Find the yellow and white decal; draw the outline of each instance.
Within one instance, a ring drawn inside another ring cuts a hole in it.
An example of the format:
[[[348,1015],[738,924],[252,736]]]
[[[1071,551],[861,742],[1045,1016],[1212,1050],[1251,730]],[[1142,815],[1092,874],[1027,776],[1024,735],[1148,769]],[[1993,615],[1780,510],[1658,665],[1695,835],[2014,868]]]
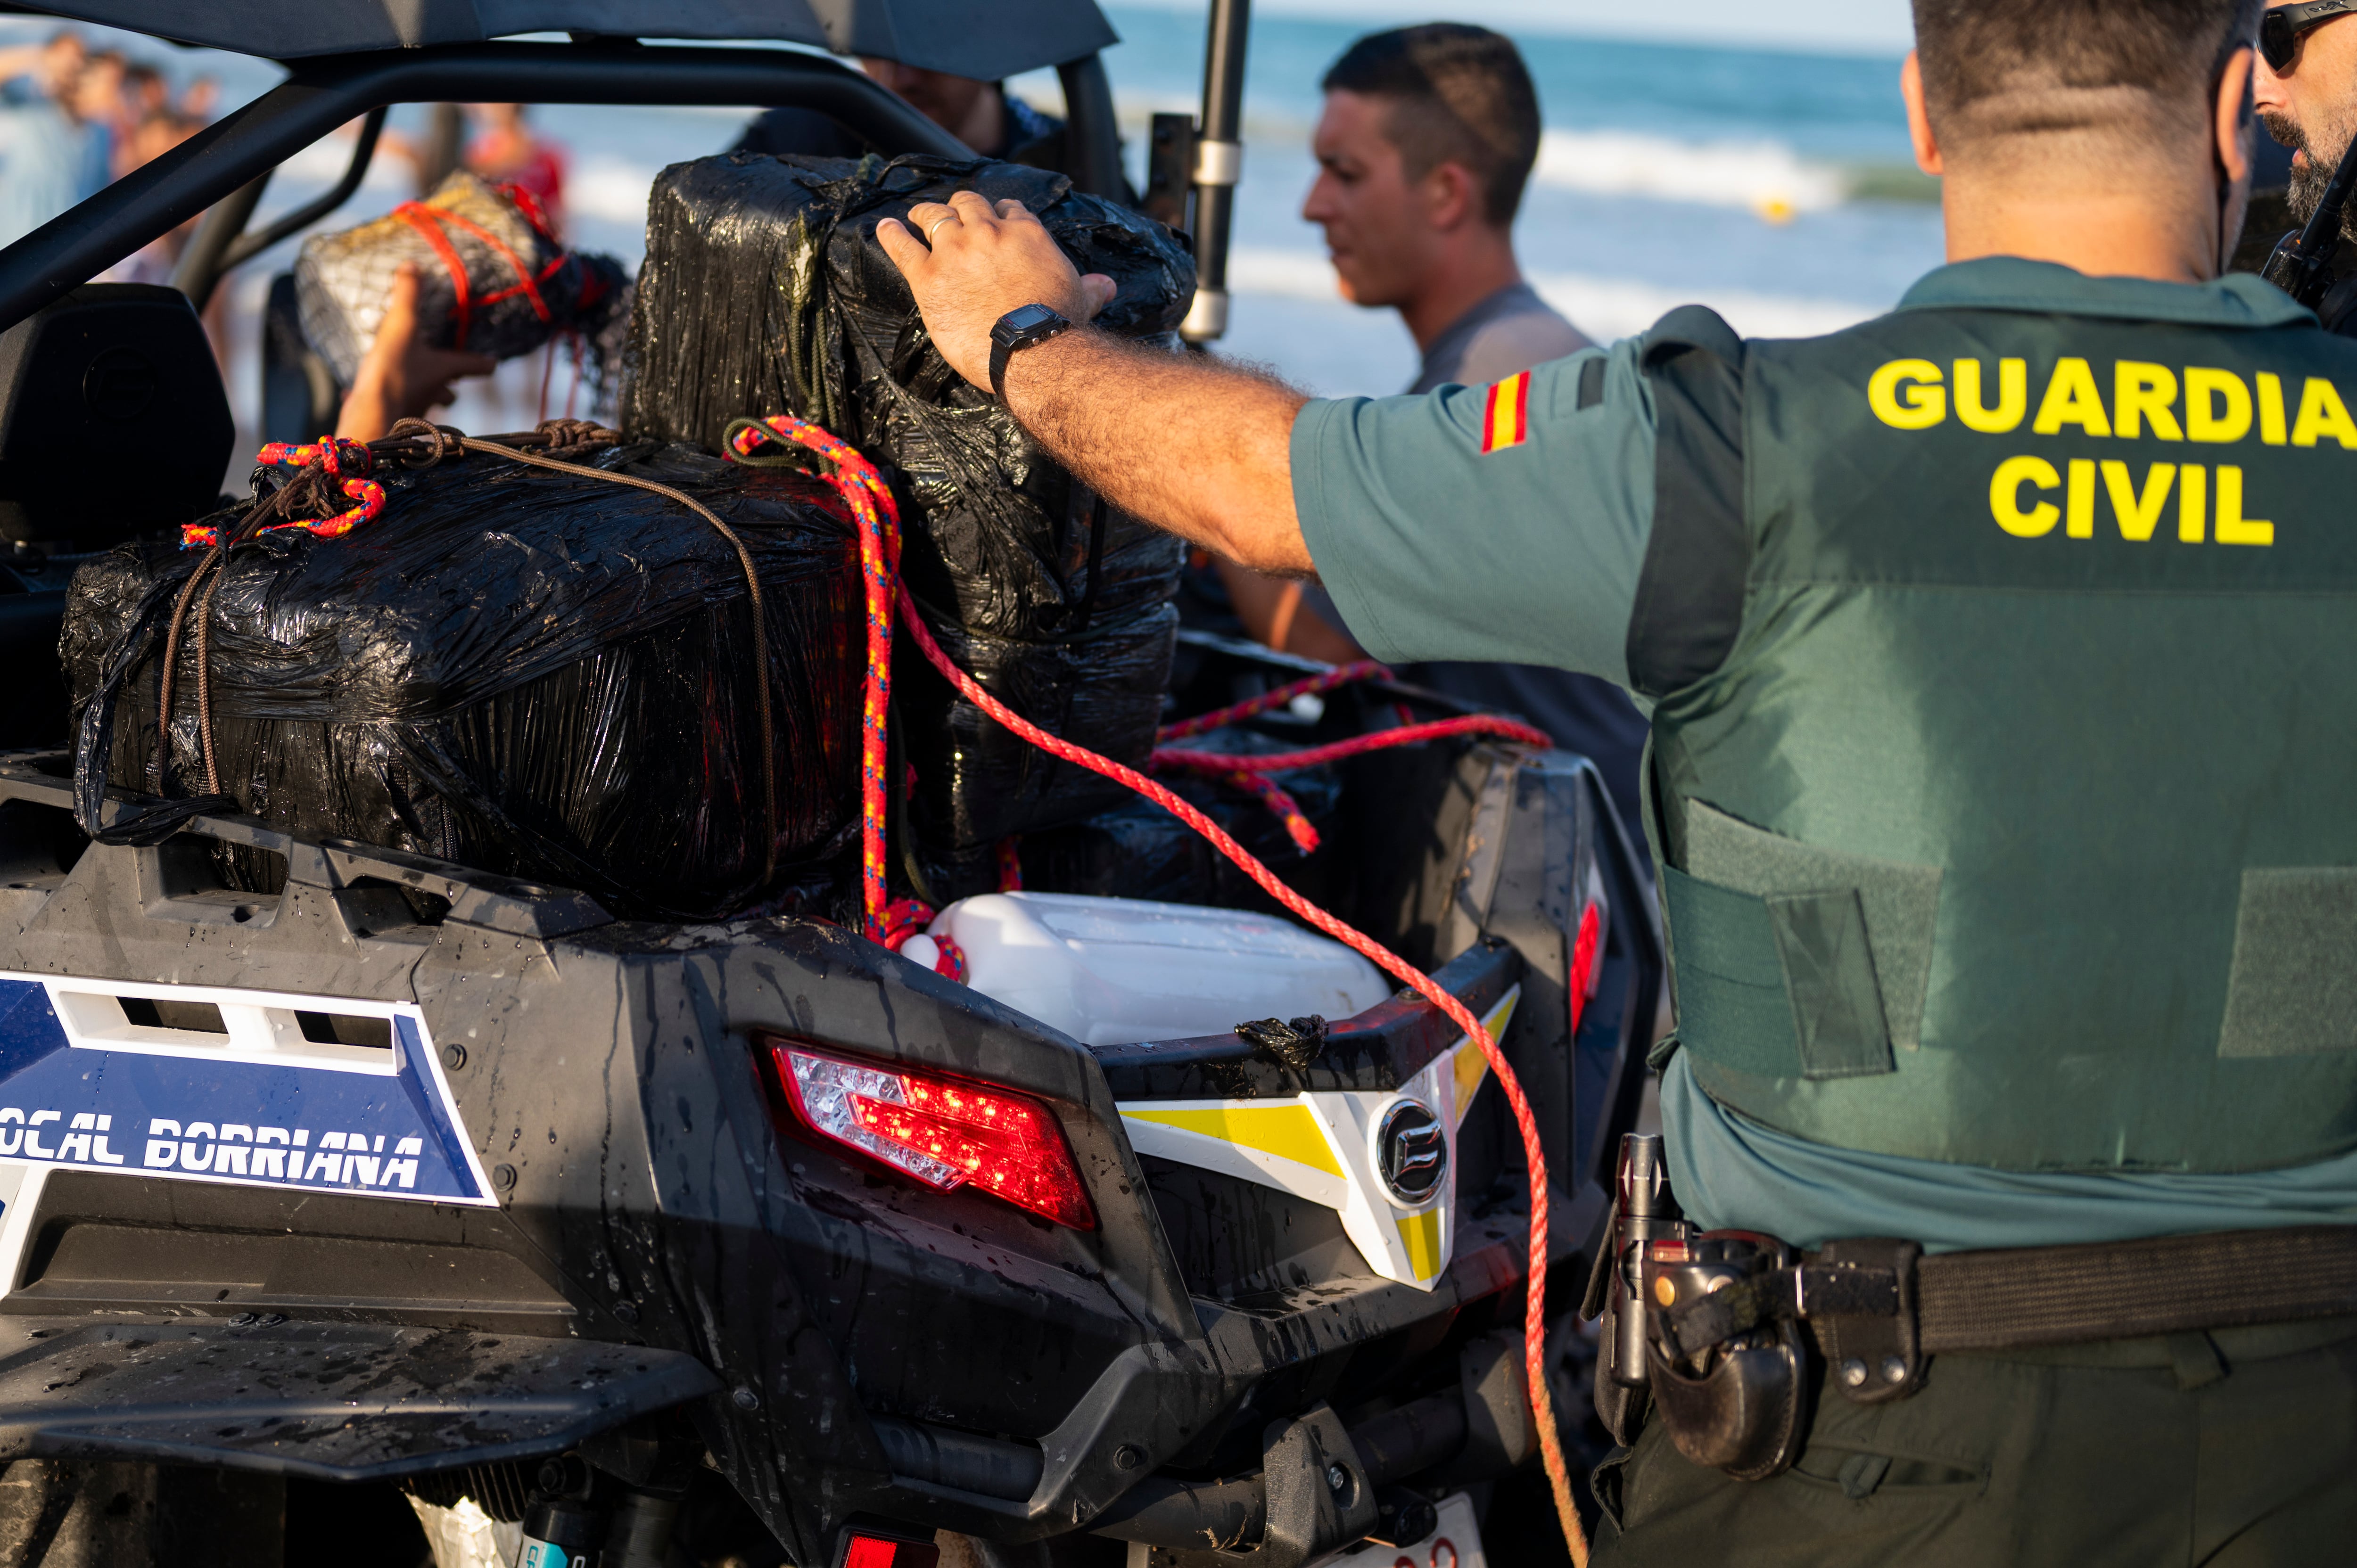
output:
[[[1478,1044],[1467,1035],[1395,1090],[1310,1092],[1286,1099],[1154,1101],[1120,1103],[1125,1128],[1136,1151],[1277,1188],[1339,1211],[1346,1233],[1378,1275],[1430,1291],[1448,1263],[1454,1243],[1458,1132],[1489,1069]],[[1416,1201],[1404,1201],[1383,1179],[1385,1122],[1412,1121],[1418,1107],[1437,1122],[1447,1150],[1446,1168],[1434,1191]],[[1493,1038],[1502,1038],[1521,994],[1518,984],[1505,993],[1482,1021]]]

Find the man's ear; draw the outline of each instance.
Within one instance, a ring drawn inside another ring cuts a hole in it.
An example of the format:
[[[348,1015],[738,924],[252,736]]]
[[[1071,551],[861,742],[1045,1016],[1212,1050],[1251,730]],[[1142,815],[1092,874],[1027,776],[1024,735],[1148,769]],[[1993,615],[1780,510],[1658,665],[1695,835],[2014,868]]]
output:
[[[2245,186],[2253,172],[2253,140],[2256,125],[2253,96],[2255,51],[2244,46],[2229,57],[2220,75],[2213,109],[2213,130],[2218,165],[2229,185]]]
[[[1919,166],[1927,175],[1937,177],[1944,174],[1943,159],[1928,116],[1918,54],[1910,49],[1902,64],[1901,89],[1914,155]]]
[[[2222,273],[2230,264],[2248,217],[2250,188],[2255,167],[2254,143],[2257,124],[2253,89],[2255,53],[2246,46],[2233,52],[2221,73],[2212,116],[2219,209],[2218,268]]]
[[[1482,212],[1482,193],[1477,177],[1461,164],[1445,161],[1436,166],[1420,182],[1428,225],[1437,231],[1449,232],[1480,219]]]

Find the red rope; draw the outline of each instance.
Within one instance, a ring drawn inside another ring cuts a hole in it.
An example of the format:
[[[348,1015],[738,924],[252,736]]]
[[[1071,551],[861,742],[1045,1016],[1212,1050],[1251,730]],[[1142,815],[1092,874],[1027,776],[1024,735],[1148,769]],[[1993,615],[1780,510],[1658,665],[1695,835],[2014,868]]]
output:
[[[1284,685],[1258,696],[1163,727],[1157,731],[1157,741],[1165,742],[1198,736],[1257,714],[1288,706],[1301,695],[1318,694],[1362,679],[1390,679],[1391,671],[1378,661],[1363,660],[1335,667],[1322,673]]]
[[[526,295],[538,318],[544,323],[553,317],[537,284],[554,276],[568,258],[561,251],[535,279],[521,257],[496,234],[451,209],[414,201],[399,204],[393,211],[425,239],[444,265],[454,287],[454,348],[466,348],[474,306],[467,266],[442,224],[450,223],[492,248],[507,263],[519,281],[515,285],[484,296],[480,303],[487,306],[521,294]],[[545,238],[549,236],[535,202],[524,209],[526,220]],[[523,194],[510,186],[500,188],[512,198],[521,199]]]
[[[1316,852],[1321,841],[1317,830],[1301,811],[1292,796],[1265,774],[1241,771],[1216,772],[1214,776],[1223,782],[1254,796],[1271,813],[1277,817],[1298,849],[1306,855]]]
[[[901,622],[924,658],[969,701],[1015,734],[1049,754],[1115,779],[1180,818],[1286,908],[1325,934],[1345,943],[1417,992],[1476,1042],[1505,1093],[1523,1139],[1529,1176],[1531,1224],[1525,1315],[1526,1373],[1544,1461],[1563,1529],[1577,1563],[1587,1561],[1586,1542],[1578,1521],[1544,1372],[1544,1284],[1548,1258],[1549,1209],[1544,1156],[1534,1112],[1512,1069],[1490,1033],[1465,1004],[1403,959],[1297,893],[1208,817],[1176,794],[1135,771],[1049,734],[1013,713],[950,660],[938,645],[903,587],[899,597]]]
[[[874,605],[878,589],[888,583],[902,624],[921,655],[963,697],[1023,739],[1053,756],[1122,783],[1187,822],[1284,907],[1313,927],[1351,947],[1426,998],[1478,1045],[1507,1099],[1523,1140],[1529,1180],[1531,1219],[1525,1310],[1525,1365],[1530,1398],[1562,1529],[1576,1563],[1587,1563],[1587,1544],[1577,1513],[1544,1369],[1544,1289],[1548,1255],[1549,1211],[1545,1160],[1535,1116],[1518,1079],[1493,1037],[1465,1004],[1405,960],[1294,891],[1206,815],[1168,789],[1133,769],[1048,733],[1011,711],[942,651],[898,576],[898,507],[876,469],[846,444],[806,422],[782,416],[763,421],[763,426],[830,459],[830,479],[861,523],[863,563],[882,563],[868,571],[871,660],[879,657]],[[1275,757],[1221,758],[1224,764],[1268,764],[1254,773],[1309,765],[1302,760],[1372,748],[1347,743]],[[877,765],[863,769],[865,826],[879,830],[885,807],[880,747]],[[1443,735],[1470,733],[1468,720],[1453,720],[1363,738],[1394,745],[1410,744],[1407,730]],[[1549,743],[1540,733],[1508,721],[1474,721],[1483,732]],[[885,720],[870,702],[867,739],[874,747]],[[759,433],[746,428],[734,445],[739,456],[748,455]],[[889,627],[883,628],[881,660],[889,661]],[[871,926],[879,925],[880,903],[869,905]],[[874,697],[879,671],[872,662],[869,691]],[[880,846],[873,860],[880,877]]]
[[[829,478],[858,523],[866,622],[867,660],[862,722],[862,858],[864,934],[879,942],[886,940],[888,900],[886,875],[887,770],[893,604],[900,547],[897,505],[879,474],[859,453],[827,431],[790,415],[779,415],[737,429],[728,446],[733,456],[747,457],[771,435],[802,446],[830,460]]]
[[[1486,735],[1551,749],[1553,738],[1528,725],[1497,715],[1475,714],[1410,725],[1361,736],[1321,746],[1272,754],[1248,755],[1211,754],[1182,747],[1162,747],[1152,754],[1153,766],[1182,768],[1222,774],[1259,774],[1287,771],[1336,761],[1372,751],[1463,735]]]
[[[442,263],[454,288],[454,347],[464,349],[471,323],[470,282],[466,265],[448,236],[434,219],[435,209],[414,201],[399,205],[393,211],[423,237]]]
[[[259,450],[256,460],[261,465],[319,468],[339,479],[341,492],[358,504],[341,514],[320,520],[296,520],[267,525],[261,533],[296,527],[321,538],[337,538],[381,514],[387,501],[383,487],[367,476],[372,471],[373,455],[364,444],[329,435],[309,444],[270,443]],[[211,525],[190,523],[181,526],[181,548],[210,547],[221,542],[221,530]]]
[[[1254,796],[1278,818],[1304,854],[1316,851],[1320,837],[1290,795],[1266,778],[1266,774],[1315,766],[1384,748],[1418,744],[1459,734],[1484,734],[1552,748],[1553,738],[1530,726],[1492,715],[1473,715],[1424,724],[1408,721],[1392,730],[1362,736],[1324,746],[1268,755],[1237,756],[1165,746],[1154,752],[1149,765],[1156,772],[1177,768],[1207,774]],[[1379,662],[1365,660],[1340,666],[1215,711],[1162,727],[1157,734],[1158,743],[1191,737],[1287,705],[1302,695],[1320,693],[1364,679],[1390,679],[1391,671]]]

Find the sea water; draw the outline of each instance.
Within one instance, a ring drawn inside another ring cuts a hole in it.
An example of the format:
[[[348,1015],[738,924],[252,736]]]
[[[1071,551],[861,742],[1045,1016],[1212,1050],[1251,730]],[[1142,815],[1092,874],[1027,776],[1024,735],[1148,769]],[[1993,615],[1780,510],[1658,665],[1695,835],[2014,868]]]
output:
[[[1545,141],[1515,231],[1523,266],[1544,295],[1599,341],[1639,332],[1677,304],[1708,304],[1748,336],[1790,336],[1830,330],[1889,309],[1912,280],[1942,259],[1935,183],[1911,172],[1895,54],[1843,56],[1608,39],[1512,28],[1541,93]],[[1324,395],[1394,392],[1414,378],[1416,351],[1395,315],[1340,300],[1318,231],[1298,218],[1315,167],[1308,149],[1323,71],[1361,29],[1336,20],[1262,14],[1253,22],[1246,86],[1245,155],[1230,277],[1236,297],[1225,350],[1265,364]],[[646,192],[661,166],[726,149],[750,111],[544,105],[531,123],[567,151],[569,237],[636,265],[642,254]],[[1205,7],[1107,5],[1123,42],[1106,53],[1134,180],[1141,180],[1147,116],[1199,107]],[[292,264],[292,239],[230,279],[232,402],[246,452],[259,419],[258,315],[270,275]],[[156,63],[177,81],[208,70],[223,81],[225,107],[264,92],[282,76],[270,63],[88,28],[91,40]],[[467,388],[446,417],[466,429],[515,429],[534,422],[545,368],[536,355]],[[329,138],[291,161],[272,180],[256,224],[326,188],[349,159],[350,142]],[[324,226],[357,223],[414,194],[408,166],[382,153],[362,190]],[[1013,89],[1045,108],[1061,108],[1052,70],[1015,79]],[[0,22],[0,43],[46,35],[51,22]],[[550,380],[552,413],[563,413],[568,376],[561,365]],[[422,109],[395,109],[393,128],[422,134]]]
[[[1640,332],[1677,304],[1708,304],[1748,336],[1796,336],[1827,331],[1883,312],[1942,257],[1936,183],[1912,168],[1895,54],[1844,56],[1632,41],[1510,29],[1528,64],[1540,95],[1544,140],[1515,231],[1521,264],[1539,291],[1590,336],[1603,341]],[[1393,312],[1363,310],[1340,300],[1318,231],[1298,216],[1316,167],[1309,150],[1323,72],[1363,28],[1330,19],[1258,15],[1252,27],[1245,90],[1244,163],[1230,277],[1236,297],[1227,350],[1267,363],[1313,391],[1330,395],[1397,392],[1415,377],[1416,350]],[[1105,56],[1136,165],[1147,113],[1197,109],[1205,25],[1201,6],[1107,5],[1124,43]],[[1017,84],[1045,102],[1055,97],[1051,72]]]

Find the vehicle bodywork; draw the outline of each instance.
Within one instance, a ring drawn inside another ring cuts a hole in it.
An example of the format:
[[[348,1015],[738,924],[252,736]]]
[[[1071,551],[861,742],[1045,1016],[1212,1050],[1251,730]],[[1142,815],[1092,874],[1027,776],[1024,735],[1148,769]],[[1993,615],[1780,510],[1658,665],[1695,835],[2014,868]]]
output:
[[[1404,992],[1291,1056],[1237,1035],[1092,1049],[834,926],[789,918],[682,926],[616,920],[589,897],[375,846],[293,840],[238,815],[199,816],[158,844],[95,843],[73,820],[70,752],[32,747],[0,761],[0,1454],[404,1484],[421,1497],[523,1497],[541,1457],[575,1455],[610,1489],[726,1486],[796,1563],[834,1563],[847,1528],[950,1529],[1004,1543],[1103,1535],[1176,1563],[1304,1563],[1376,1530],[1383,1488],[1481,1481],[1532,1453],[1518,1363],[1528,1215],[1520,1148],[1500,1091],[1438,1011]],[[1536,1112],[1554,1183],[1553,1258],[1568,1267],[1601,1226],[1603,1154],[1632,1118],[1663,973],[1650,886],[1590,765],[1565,754],[1459,741],[1346,762],[1343,816],[1326,852],[1325,897],[1491,1018]],[[213,202],[192,253],[218,273],[274,164],[357,114],[414,98],[814,104],[915,148],[961,150],[856,74],[808,55],[591,42],[457,43],[305,59],[281,88],[0,255],[0,327]],[[933,1191],[814,1135],[794,1117],[777,1078],[776,1042],[1020,1091],[1048,1107],[1079,1163],[1096,1225],[1058,1227],[972,1190]],[[1446,1124],[1447,1184],[1420,1234],[1385,1242],[1376,1149],[1344,1144],[1408,1094]],[[1298,661],[1188,633],[1178,672],[1180,712],[1203,711],[1304,672]],[[1329,697],[1322,717],[1265,720],[1288,740],[1329,740],[1451,703],[1380,682]],[[1326,1131],[1332,1170],[1211,1131],[1243,1112],[1293,1106]],[[41,670],[35,596],[71,558],[27,562],[16,653]],[[227,886],[218,844],[284,862],[274,891]],[[174,32],[130,3],[73,14]]]

